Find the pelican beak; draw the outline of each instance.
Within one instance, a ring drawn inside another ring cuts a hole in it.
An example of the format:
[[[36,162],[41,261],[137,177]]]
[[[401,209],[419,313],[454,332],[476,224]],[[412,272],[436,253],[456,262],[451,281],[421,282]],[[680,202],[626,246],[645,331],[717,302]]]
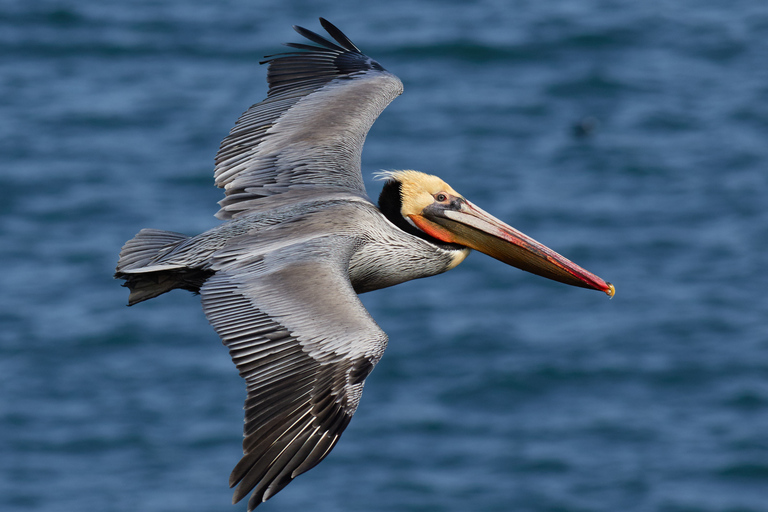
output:
[[[445,241],[459,244],[475,249],[503,262],[528,272],[570,285],[603,291],[611,298],[615,292],[614,286],[572,262],[549,248],[499,220],[462,198],[456,198],[450,206],[434,203],[423,210],[421,215],[411,216],[412,220],[423,230]]]

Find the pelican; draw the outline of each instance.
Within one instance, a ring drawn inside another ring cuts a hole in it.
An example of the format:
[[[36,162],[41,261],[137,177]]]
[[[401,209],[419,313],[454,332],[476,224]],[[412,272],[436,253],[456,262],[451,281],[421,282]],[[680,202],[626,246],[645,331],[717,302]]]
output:
[[[614,286],[475,206],[438,177],[411,170],[387,172],[377,206],[366,195],[361,170],[361,152],[367,132],[384,108],[404,90],[401,81],[359,50],[338,28],[320,17],[320,23],[335,42],[298,26],[293,29],[314,44],[287,43],[294,50],[268,57],[268,97],[243,113],[221,145],[215,160],[214,183],[226,192],[216,217],[227,222],[196,236],[145,228],[122,247],[115,275],[130,289],[129,306],[178,288],[200,294],[204,313],[224,343],[247,386],[243,454],[230,476],[234,504],[249,494],[248,512],[274,495],[294,479],[323,460],[334,447],[358,406],[365,380],[383,355],[388,339],[359,300],[358,294],[445,272],[461,263],[473,248],[512,266],[559,282],[614,294]]]

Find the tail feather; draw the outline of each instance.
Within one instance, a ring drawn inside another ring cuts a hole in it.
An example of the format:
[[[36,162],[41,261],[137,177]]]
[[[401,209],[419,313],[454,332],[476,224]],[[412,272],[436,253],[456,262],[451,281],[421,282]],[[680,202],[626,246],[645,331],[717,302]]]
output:
[[[162,256],[174,248],[183,241],[189,238],[187,235],[173,232],[154,229],[142,229],[135,237],[127,242],[122,248],[116,270],[118,273],[147,267],[158,260]]]
[[[131,306],[141,302],[155,297],[179,287],[179,281],[170,273],[162,272],[152,272],[144,274],[125,274],[121,276],[117,276],[126,280],[123,286],[128,287],[130,291],[128,305]]]
[[[178,264],[164,264],[162,258],[190,237],[179,233],[152,229],[142,229],[135,237],[127,242],[122,248],[114,277],[126,280],[124,285],[130,289],[128,306],[157,296],[177,288],[198,292],[205,280],[212,275],[212,271],[191,268]]]

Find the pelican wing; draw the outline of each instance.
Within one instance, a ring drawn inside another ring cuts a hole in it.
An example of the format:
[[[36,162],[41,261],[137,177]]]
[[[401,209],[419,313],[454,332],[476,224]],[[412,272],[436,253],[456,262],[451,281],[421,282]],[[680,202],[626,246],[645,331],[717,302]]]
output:
[[[249,511],[276,493],[298,475],[314,467],[331,451],[357,408],[365,379],[383,353],[387,338],[362,305],[350,284],[347,268],[355,242],[333,235],[288,244],[259,256],[248,250],[248,242],[224,250],[216,256],[219,269],[200,290],[205,314],[221,337],[247,386],[247,396],[245,404],[244,455],[230,476],[230,486],[237,485],[232,502],[237,502],[250,492]]]
[[[226,197],[219,203],[221,208],[216,217],[222,219],[234,218],[259,207],[259,198],[289,191],[298,187],[324,187],[365,192],[360,167],[362,147],[367,133],[375,120],[384,109],[403,89],[401,81],[359,50],[341,31],[321,17],[321,23],[338,45],[302,27],[293,27],[297,32],[317,45],[289,43],[296,51],[267,57],[269,90],[267,99],[254,105],[241,116],[230,133],[222,142],[216,158],[215,184],[225,189]]]

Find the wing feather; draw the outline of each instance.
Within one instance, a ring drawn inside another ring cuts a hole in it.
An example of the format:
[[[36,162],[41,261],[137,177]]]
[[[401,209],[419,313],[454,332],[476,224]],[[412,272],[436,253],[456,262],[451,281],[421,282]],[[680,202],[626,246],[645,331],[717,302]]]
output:
[[[358,405],[364,381],[380,357],[386,345],[386,337],[361,304],[349,281],[347,268],[354,241],[338,242],[330,234],[321,240],[313,239],[281,248],[256,259],[249,257],[247,244],[239,250],[233,247],[221,261],[225,262],[200,290],[204,312],[226,345],[247,387],[243,446],[244,456],[230,474],[230,486],[236,486],[232,501],[237,502],[250,493],[249,510],[271,497],[297,476],[320,462],[331,450],[348,424]]]
[[[286,192],[292,188],[310,186],[339,189],[365,193],[360,167],[360,159],[365,138],[372,124],[385,107],[402,91],[402,82],[375,61],[363,54],[340,30],[322,18],[320,22],[336,43],[304,28],[294,27],[299,34],[318,46],[299,43],[287,44],[296,51],[269,56],[262,62],[269,63],[267,78],[269,86],[267,99],[254,105],[241,115],[228,136],[222,141],[216,160],[214,175],[216,185],[225,189],[225,198],[220,201],[221,210],[216,215],[222,219],[236,218],[260,206],[259,198]]]

